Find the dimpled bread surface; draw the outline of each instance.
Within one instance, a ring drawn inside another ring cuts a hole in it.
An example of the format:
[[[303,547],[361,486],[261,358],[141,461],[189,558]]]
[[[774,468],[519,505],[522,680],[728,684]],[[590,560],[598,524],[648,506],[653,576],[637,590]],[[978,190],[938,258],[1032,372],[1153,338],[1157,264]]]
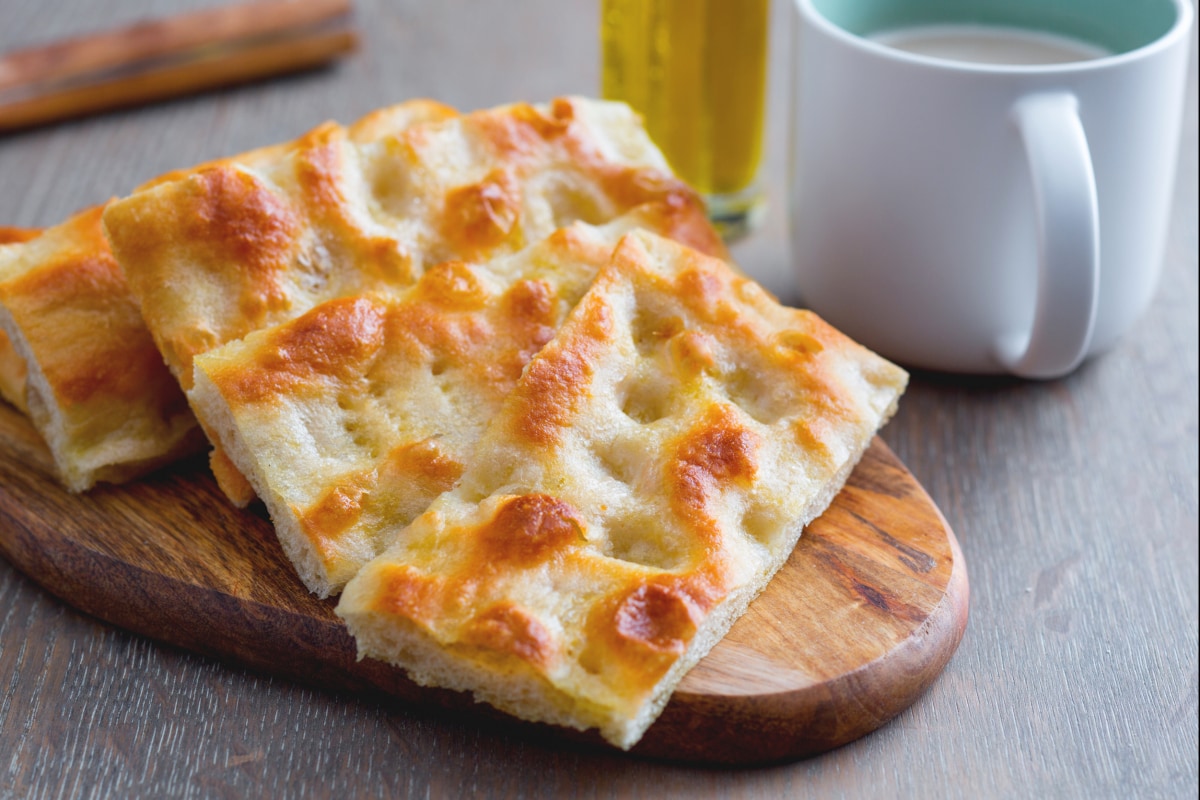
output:
[[[617,747],[630,748],[657,716],[683,674],[718,641],[789,556],[804,526],[826,509],[878,429],[892,414],[908,378],[902,370],[847,339],[811,313],[783,307],[722,262],[641,231],[627,236],[554,339],[536,355],[485,431],[458,485],[440,497],[347,585],[337,610],[357,640],[360,654],[400,665],[419,683],[462,690],[518,717],[579,728],[595,728]]]
[[[61,480],[71,491],[84,491],[100,481],[124,482],[205,445],[176,380],[167,369],[102,231],[101,220],[105,206],[96,206],[45,232],[0,227],[0,322],[8,333],[0,334],[0,394],[27,414],[48,444]],[[417,123],[453,116],[453,109],[428,101],[415,101],[376,111],[351,127],[348,135],[355,139],[378,138]],[[238,155],[237,162],[251,166],[284,158],[296,143],[284,143]],[[220,159],[190,170],[170,173],[146,183],[142,189],[173,181],[194,170],[226,167],[234,160]],[[27,389],[27,360],[34,365]]]
[[[105,214],[106,232],[125,262],[121,265],[167,366],[185,389],[191,385],[191,353],[181,359],[179,348],[163,349],[162,330],[184,318],[196,325],[185,337],[192,341],[226,341],[208,338],[210,317],[222,315],[211,307],[222,295],[222,284],[236,279],[241,271],[263,267],[262,254],[278,244],[284,229],[270,212],[284,208],[269,195],[248,191],[236,176],[257,169],[270,170],[278,165],[313,162],[318,170],[325,160],[336,161],[341,148],[367,144],[402,132],[411,126],[453,118],[458,112],[438,102],[418,99],[377,110],[346,127],[328,121],[297,139],[161,175],[143,185],[128,199],[119,202],[114,222]],[[218,447],[211,455],[211,467],[222,489],[236,505],[244,506],[254,497],[251,488]],[[235,305],[229,313],[259,320],[264,300],[226,288],[225,296]],[[190,316],[190,302],[207,303],[208,315]],[[159,260],[136,259],[130,270],[130,252],[171,262],[165,270]],[[203,185],[199,198],[185,190],[195,179]],[[311,303],[294,308],[292,316],[303,312]],[[181,256],[173,259],[170,251],[178,246]],[[171,281],[169,286],[154,286],[157,280]],[[336,192],[335,184],[322,189]]]
[[[518,253],[483,264],[449,261],[429,268],[414,286],[388,296],[364,295],[325,302],[298,318],[197,356],[189,399],[217,434],[224,449],[267,506],[285,551],[309,589],[323,597],[336,592],[439,494],[455,486],[484,427],[516,383],[529,359],[551,338],[613,252],[620,235],[639,227],[677,229],[680,211],[650,205],[599,228],[577,223]],[[699,205],[687,208],[694,224],[708,227]]]
[[[185,390],[192,387],[194,357],[259,329],[292,320],[324,301],[415,283],[428,267],[447,261],[481,262],[521,250],[576,220],[600,225],[646,203],[692,203],[695,193],[672,176],[633,112],[623,104],[568,98],[537,106],[516,104],[414,126],[372,141],[356,142],[337,126],[323,126],[293,145],[278,159],[249,167],[232,162],[178,176],[114,204],[104,216],[107,233],[160,351]],[[244,503],[252,493],[218,444],[213,462],[219,480],[234,502]]]

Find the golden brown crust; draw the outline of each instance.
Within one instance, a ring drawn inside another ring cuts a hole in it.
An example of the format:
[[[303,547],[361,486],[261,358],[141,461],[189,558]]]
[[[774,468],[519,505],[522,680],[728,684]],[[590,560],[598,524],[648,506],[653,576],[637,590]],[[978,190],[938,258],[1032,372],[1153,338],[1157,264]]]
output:
[[[6,247],[0,255],[0,318],[18,353],[30,365],[28,395],[31,418],[48,443],[65,484],[74,491],[85,490],[98,480],[124,480],[192,449],[200,442],[186,401],[162,361],[103,236],[100,223],[103,205],[82,212],[24,244]]]
[[[360,652],[404,666],[417,681],[463,689],[520,717],[598,729],[622,748],[633,744],[661,709],[676,682],[719,639],[787,557],[802,527],[827,506],[876,431],[890,415],[907,379],[902,371],[856,345],[809,313],[784,308],[725,264],[645,232],[628,234],[559,333],[539,352],[486,430],[457,488],[442,495],[349,583],[338,608],[358,640]],[[506,609],[506,623],[492,622],[496,608]]]
[[[6,334],[0,330],[0,396],[24,413],[28,411],[25,398],[26,384],[26,366],[24,360],[17,352]],[[42,229],[34,229],[0,226],[0,246],[28,241],[40,235]]]
[[[607,260],[618,238],[644,220],[635,214],[598,229],[580,224],[557,232],[542,243],[484,266],[451,260],[430,268],[413,287],[387,295],[368,295],[330,300],[292,321],[259,332],[198,357],[191,399],[268,507],[283,542],[306,584],[320,595],[338,591],[347,579],[386,545],[391,534],[421,512],[435,496],[453,487],[461,476],[480,431],[521,376],[526,364],[554,335],[563,319]]]
[[[23,330],[16,343],[0,332],[0,394],[26,411],[26,364],[21,352],[32,353],[39,363],[33,420],[50,444],[63,478],[73,490],[85,489],[98,480],[125,480],[200,445],[189,411],[178,403],[182,395],[164,366],[100,228],[98,207],[52,229],[35,243],[39,231],[0,227],[0,243],[30,242],[0,248],[0,280],[5,280],[8,325]],[[248,316],[267,314],[280,300],[268,275],[284,238],[292,233],[285,210],[271,204],[275,195],[258,192],[242,173],[227,169],[234,162],[250,167],[283,159],[299,143],[287,142],[156,178],[141,188],[146,189],[203,174],[195,216],[179,219],[194,239],[208,245],[221,256],[243,259],[252,277],[237,304]],[[343,132],[353,141],[370,141],[416,123],[452,118],[457,112],[431,101],[415,101],[372,113]],[[242,505],[251,498],[249,485],[220,452],[213,455],[214,472],[227,493]],[[299,141],[312,147],[342,129],[326,124]],[[195,351],[206,348],[202,332],[194,340],[178,343],[181,349]],[[92,327],[81,336],[86,320]]]
[[[36,229],[5,226],[0,226],[0,245],[19,243],[27,241],[37,237],[43,232],[42,229]]]
[[[464,642],[486,652],[494,652],[513,656],[540,669],[547,669],[557,660],[557,643],[548,629],[526,610],[512,603],[497,603],[482,611],[464,627]]]
[[[664,488],[673,514],[688,525],[702,547],[717,544],[720,535],[719,504],[725,492],[734,487],[743,488],[752,486],[760,465],[761,436],[741,422],[732,406],[719,405],[709,409],[695,427],[686,431],[669,446],[675,457],[665,470]]]
[[[192,357],[263,326],[294,318],[323,300],[389,285],[407,286],[430,265],[449,260],[482,260],[518,250],[576,219],[599,224],[643,204],[676,225],[680,237],[715,251],[723,247],[695,209],[700,201],[690,189],[672,177],[628,110],[562,98],[543,108],[519,104],[411,127],[373,141],[356,141],[345,130],[329,123],[281,149],[260,151],[276,157],[244,163],[233,157],[174,177],[113,205],[104,221],[115,250],[165,357],[185,388],[189,386]],[[631,139],[630,153],[608,153],[605,137]]]
[[[603,304],[587,303],[576,314],[576,347],[569,349],[555,348],[531,364],[524,379],[514,392],[512,403],[520,407],[512,413],[516,421],[513,432],[516,438],[537,446],[548,446],[555,443],[560,433],[569,428],[581,403],[587,399],[589,382],[597,355],[611,339],[613,328],[611,310]]]
[[[528,569],[553,559],[570,547],[584,543],[582,520],[570,505],[550,495],[534,493],[507,499],[498,509],[494,517],[476,530],[473,552],[479,559],[466,570],[472,574],[480,574],[492,569]]]
[[[0,396],[19,410],[24,413],[28,412],[25,395],[27,371],[25,361],[17,352],[8,336],[0,330]]]
[[[496,168],[479,182],[450,190],[445,197],[445,208],[439,224],[441,239],[454,243],[459,255],[465,258],[482,257],[502,247],[516,231],[521,211],[521,187],[512,172],[504,168]]]
[[[109,237],[161,352],[184,389],[192,387],[194,357],[254,331],[292,320],[320,303],[340,297],[409,287],[434,265],[458,261],[484,261],[520,251],[576,220],[602,224],[638,208],[651,227],[721,255],[725,250],[704,217],[702,203],[693,191],[674,178],[627,106],[561,98],[543,106],[518,104],[460,116],[424,109],[434,121],[384,133],[378,119],[346,130],[329,123],[288,145],[262,151],[248,164],[231,158],[152,186],[114,205],[104,216]],[[231,482],[225,458],[213,458],[222,487]]]
[[[181,385],[191,386],[191,358],[226,340],[236,338],[275,319],[295,316],[285,282],[278,273],[292,267],[303,216],[309,214],[322,223],[347,205],[338,194],[339,161],[343,142],[369,143],[417,124],[450,119],[458,113],[441,103],[418,100],[375,111],[347,128],[327,122],[295,140],[169,173],[144,184],[138,192],[151,192],[158,187],[175,186],[183,198],[157,207],[158,216],[137,235],[124,240],[126,256],[141,263],[166,258],[177,248],[191,249],[191,264],[199,270],[188,278],[192,299],[205,305],[198,323],[175,336],[159,335],[174,324],[176,314],[190,315],[187,303],[171,305],[178,296],[151,279],[135,294],[159,349]],[[238,506],[246,505],[253,497],[253,489],[225,454],[217,447],[209,460],[221,489]],[[285,194],[270,190],[252,170],[269,167],[284,160],[296,163],[298,208]],[[362,261],[381,271],[396,273],[395,257],[369,238],[357,249]],[[218,275],[204,269],[214,263],[232,268]],[[210,330],[208,321],[223,320],[228,327]]]

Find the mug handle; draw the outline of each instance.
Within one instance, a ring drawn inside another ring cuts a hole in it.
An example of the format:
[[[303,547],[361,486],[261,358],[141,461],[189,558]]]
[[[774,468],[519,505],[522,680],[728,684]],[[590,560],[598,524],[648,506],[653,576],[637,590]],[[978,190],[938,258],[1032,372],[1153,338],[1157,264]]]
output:
[[[1011,116],[1021,135],[1031,174],[1038,220],[1039,268],[1036,304],[1032,328],[1027,332],[1003,336],[996,344],[996,356],[1007,369],[1020,377],[1046,379],[1065,375],[1077,367],[1086,355],[1095,324],[1099,293],[1099,227],[1097,195],[1090,151],[1077,110],[1077,97],[1065,92],[1030,94],[1015,103]]]

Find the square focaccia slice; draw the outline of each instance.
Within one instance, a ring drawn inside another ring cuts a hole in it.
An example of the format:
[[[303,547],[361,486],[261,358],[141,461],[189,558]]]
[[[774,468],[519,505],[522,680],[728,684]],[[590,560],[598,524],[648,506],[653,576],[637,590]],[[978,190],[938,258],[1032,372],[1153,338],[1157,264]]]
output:
[[[189,400],[268,509],[284,549],[309,589],[323,597],[336,592],[368,561],[378,555],[398,529],[412,521],[438,495],[457,483],[482,431],[533,356],[550,339],[611,255],[622,234],[642,226],[671,229],[674,212],[655,216],[647,206],[600,228],[578,223],[521,252],[480,265],[452,260],[428,269],[414,286],[390,295],[364,295],[325,302],[298,318],[197,356]]]
[[[452,108],[432,100],[416,99],[373,111],[346,128],[331,121],[324,123],[296,140],[266,146],[234,156],[207,162],[192,168],[177,170],[155,178],[139,187],[134,196],[144,195],[161,186],[169,186],[199,174],[226,176],[231,172],[270,167],[293,158],[301,159],[331,143],[344,143],[348,146],[364,145],[401,132],[416,125],[447,120],[459,114]],[[271,236],[279,234],[269,223],[266,230],[255,231],[252,227],[258,218],[253,209],[237,208],[237,202],[218,201],[191,206],[186,212],[200,215],[203,221],[196,223],[210,235],[231,237],[229,252],[253,253],[256,248],[249,242],[259,235]],[[221,487],[238,506],[245,506],[254,496],[245,480],[219,449],[212,453],[212,468]],[[162,351],[167,365],[177,375],[187,375],[180,383],[185,387],[190,385],[190,360],[180,368],[180,361],[172,357],[175,350]],[[118,224],[117,229],[126,235],[121,241],[128,245],[129,235],[136,239],[153,231]],[[188,287],[203,285],[212,290],[212,276],[193,275]],[[161,349],[157,322],[162,315],[142,315],[152,323],[150,329]],[[158,294],[151,293],[150,305],[155,309]],[[163,219],[157,217],[150,220],[151,226],[163,224]],[[140,205],[135,214],[140,220],[146,209]],[[201,302],[211,295],[202,293],[196,299]],[[145,291],[137,295],[139,303],[144,302]],[[178,236],[179,230],[165,232],[169,236]],[[154,274],[151,281],[169,276]],[[257,301],[252,299],[247,302],[253,307]],[[133,277],[144,274],[134,270]],[[171,279],[182,280],[178,274]]]
[[[629,234],[556,337],[539,352],[485,432],[457,488],[441,496],[347,585],[337,610],[357,640],[359,654],[399,665],[418,683],[463,690],[518,717],[578,728],[596,728],[617,747],[632,747],[663,708],[679,679],[718,641],[789,556],[804,526],[826,508],[881,425],[891,416],[908,377],[903,371],[844,337],[810,313],[780,306],[759,287],[716,261],[647,233]]]
[[[104,206],[88,210],[34,238],[35,231],[1,228],[0,241],[25,243],[0,246],[0,320],[6,332],[0,340],[0,390],[9,401],[26,411],[49,445],[63,483],[73,491],[84,491],[99,481],[122,482],[187,453],[202,449],[205,444],[176,380],[167,369],[100,226]],[[457,112],[431,101],[413,101],[374,112],[353,125],[346,134],[355,141],[379,138],[416,123],[445,119]],[[284,158],[294,143],[265,147],[239,156],[238,163],[253,165]],[[170,182],[185,172],[156,178],[145,186]],[[206,167],[215,169],[230,163],[228,159],[210,162]],[[33,368],[26,387],[27,360]]]
[[[185,391],[192,386],[192,360],[198,355],[256,330],[296,318],[322,301],[415,282],[428,266],[451,260],[479,262],[519,251],[575,220],[601,225],[644,203],[700,204],[694,192],[673,177],[634,113],[624,104],[561,98],[545,105],[515,104],[415,126],[373,142],[354,142],[337,126],[324,126],[296,143],[281,158],[251,166],[231,162],[188,174],[117,202],[105,215],[106,230],[160,350]],[[214,471],[230,498],[241,505],[253,496],[214,438]],[[717,237],[706,232],[709,248],[720,247]]]
[[[121,482],[203,446],[203,438],[175,380],[166,368],[103,236],[101,222],[102,206],[91,208],[23,243],[0,247],[0,324],[12,349],[5,372],[12,372],[10,391],[25,402],[28,415],[49,447],[62,482],[73,492],[88,490],[98,481]]]
[[[28,413],[25,399],[26,381],[26,367],[24,361],[16,351],[7,335],[0,329],[0,396],[19,410]],[[0,226],[0,261],[4,260],[5,245],[12,245],[33,239],[41,233],[41,229],[34,229]]]

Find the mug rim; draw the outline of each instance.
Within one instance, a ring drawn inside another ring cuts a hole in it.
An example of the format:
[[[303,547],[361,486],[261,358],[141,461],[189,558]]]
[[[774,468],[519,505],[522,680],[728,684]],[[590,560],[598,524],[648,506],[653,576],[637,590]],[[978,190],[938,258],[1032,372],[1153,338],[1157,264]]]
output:
[[[915,65],[965,73],[1031,75],[1083,72],[1117,66],[1132,61],[1139,61],[1171,47],[1190,30],[1195,12],[1190,0],[1170,0],[1176,8],[1176,17],[1170,28],[1154,40],[1130,50],[1078,61],[1050,64],[1020,65],[972,62],[919,54],[891,47],[852,32],[833,22],[816,7],[815,0],[793,0],[799,14],[825,33],[847,45],[883,58]]]

